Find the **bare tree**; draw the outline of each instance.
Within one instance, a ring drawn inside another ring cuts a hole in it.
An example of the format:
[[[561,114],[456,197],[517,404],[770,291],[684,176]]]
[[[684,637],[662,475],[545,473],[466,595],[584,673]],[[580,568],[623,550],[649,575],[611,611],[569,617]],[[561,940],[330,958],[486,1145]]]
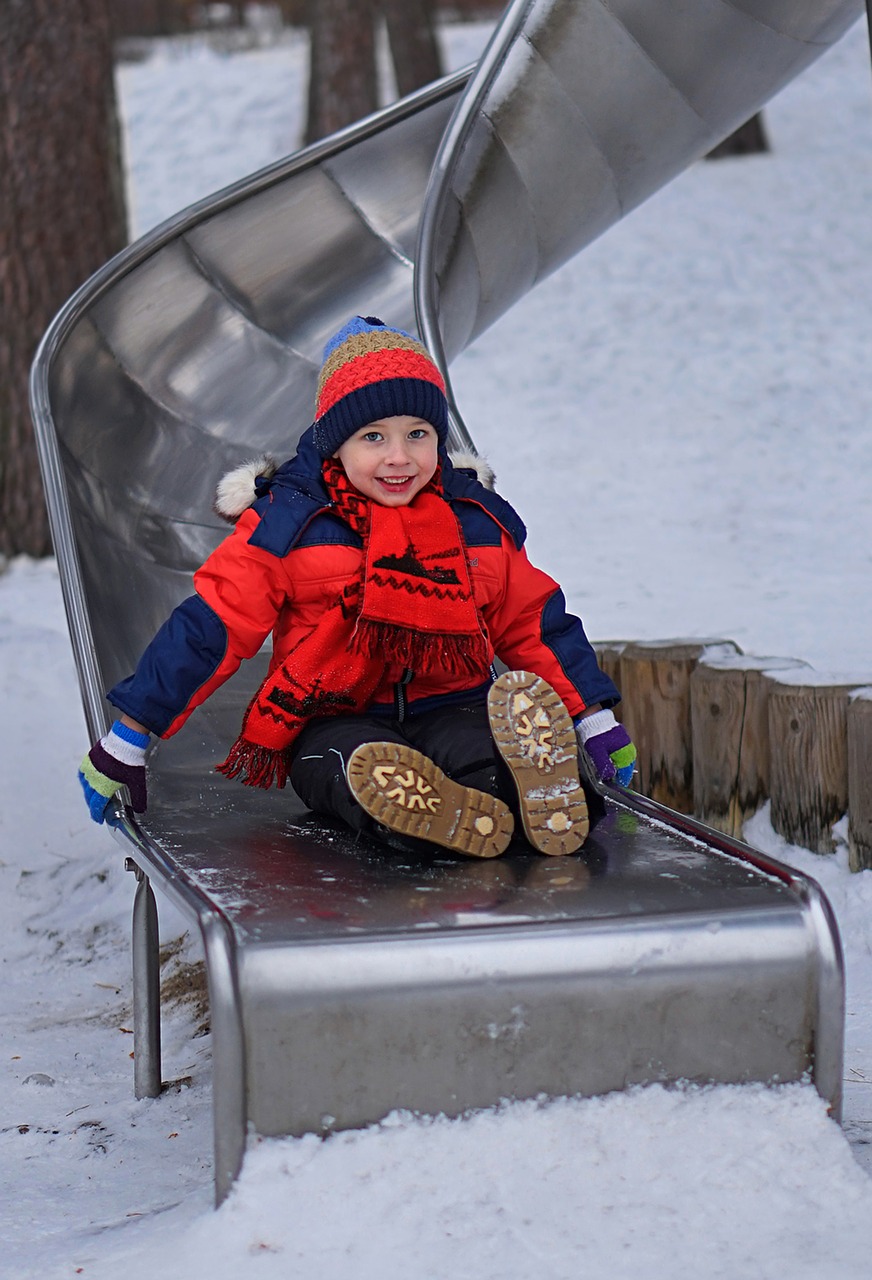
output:
[[[51,549],[26,395],[28,372],[36,346],[53,315],[76,287],[125,243],[124,210],[113,77],[108,0],[4,0],[0,6],[0,352],[0,554],[46,555]]]
[[[707,154],[706,159],[715,159],[768,152],[770,148],[764,126],[762,113],[753,116]]]
[[[374,111],[378,104],[374,30],[374,0],[309,0],[310,64],[306,142],[310,143],[339,129]]]
[[[442,65],[435,29],[433,0],[309,0],[310,66],[306,143],[312,142],[373,112],[378,104],[375,28],[382,16],[386,25],[398,92],[401,97],[442,76]]]
[[[402,97],[439,78],[443,74],[440,52],[436,34],[432,0],[380,0],[380,5],[385,19],[398,93]]]

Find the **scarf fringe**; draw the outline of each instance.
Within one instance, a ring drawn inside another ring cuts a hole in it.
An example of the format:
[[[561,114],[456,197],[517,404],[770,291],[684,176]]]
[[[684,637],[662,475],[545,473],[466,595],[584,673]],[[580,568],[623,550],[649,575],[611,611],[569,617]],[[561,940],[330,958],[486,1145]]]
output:
[[[240,736],[232,746],[226,759],[216,766],[216,770],[231,779],[238,778],[244,785],[268,789],[274,784],[280,788],[284,787],[288,779],[288,767],[284,752],[255,744]]]
[[[417,631],[393,624],[360,618],[352,642],[354,650],[366,657],[397,665],[414,671],[427,673],[435,671],[453,675],[481,675],[482,664],[487,666],[490,660],[488,645],[483,636]]]

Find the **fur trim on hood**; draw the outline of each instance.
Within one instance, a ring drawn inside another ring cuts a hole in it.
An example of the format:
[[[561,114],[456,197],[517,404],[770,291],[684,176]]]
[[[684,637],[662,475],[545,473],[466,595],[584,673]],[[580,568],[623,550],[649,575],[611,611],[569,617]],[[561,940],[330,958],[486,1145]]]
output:
[[[257,499],[256,482],[259,477],[270,479],[278,469],[278,463],[269,455],[261,455],[233,469],[222,478],[216,490],[215,512],[223,518],[233,524]],[[486,460],[471,452],[448,454],[455,470],[473,471],[475,478],[485,487],[493,491],[495,483],[494,472]]]
[[[256,499],[256,482],[258,477],[270,478],[277,470],[278,465],[274,459],[267,455],[262,455],[242,464],[225,475],[219,483],[216,491],[215,508],[218,515],[231,522],[235,522]]]
[[[486,488],[491,490],[495,489],[495,473],[487,460],[472,452],[453,452],[448,455],[455,470],[473,471],[476,479]]]

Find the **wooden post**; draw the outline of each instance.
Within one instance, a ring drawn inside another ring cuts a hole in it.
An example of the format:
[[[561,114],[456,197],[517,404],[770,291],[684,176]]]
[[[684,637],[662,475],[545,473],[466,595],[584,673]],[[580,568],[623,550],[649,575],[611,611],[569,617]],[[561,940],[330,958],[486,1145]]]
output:
[[[592,643],[600,667],[605,674],[610,677],[621,693],[620,660],[627,643],[622,641],[604,641]],[[612,711],[619,722],[623,719],[622,704],[618,704]]]
[[[768,690],[763,677],[766,671],[801,668],[807,665],[796,659],[727,654],[702,658],[690,679],[693,756],[693,791],[695,816],[715,828],[740,839],[744,824],[770,795],[769,776]]]
[[[671,640],[627,643],[621,656],[619,685],[623,698],[623,721],[636,745],[639,757],[635,786],[642,793],[680,812],[693,813],[693,760],[690,692],[690,676],[701,656],[714,647],[723,652],[738,652],[732,641],[716,640]]]
[[[766,677],[769,698],[770,778],[773,828],[789,842],[821,854],[834,851],[832,827],[848,809],[847,716],[850,693],[863,681],[843,681],[810,671],[806,673],[775,672]]]
[[[849,864],[852,871],[872,869],[872,686],[855,691],[849,702],[847,719],[849,838]]]

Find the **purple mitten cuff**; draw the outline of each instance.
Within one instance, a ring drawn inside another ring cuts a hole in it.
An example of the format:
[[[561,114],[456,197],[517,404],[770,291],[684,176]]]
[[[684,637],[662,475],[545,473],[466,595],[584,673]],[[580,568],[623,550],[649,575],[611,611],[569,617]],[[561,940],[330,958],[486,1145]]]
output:
[[[145,812],[147,805],[147,789],[145,765],[146,751],[150,735],[141,733],[116,720],[107,734],[91,748],[88,757],[94,769],[108,779],[128,788],[133,808],[136,812]],[[96,789],[101,792],[105,789],[98,785]]]
[[[617,722],[611,710],[601,710],[590,716],[579,719],[575,723],[579,743],[590,759],[598,777],[603,783],[615,781],[621,786],[628,786],[633,775],[637,753],[625,728]]]
[[[592,736],[584,742],[584,747],[592,760],[598,776],[603,781],[611,781],[616,775],[617,771],[616,766],[611,757],[613,752],[626,745],[628,740],[627,733],[618,726],[610,731]]]

